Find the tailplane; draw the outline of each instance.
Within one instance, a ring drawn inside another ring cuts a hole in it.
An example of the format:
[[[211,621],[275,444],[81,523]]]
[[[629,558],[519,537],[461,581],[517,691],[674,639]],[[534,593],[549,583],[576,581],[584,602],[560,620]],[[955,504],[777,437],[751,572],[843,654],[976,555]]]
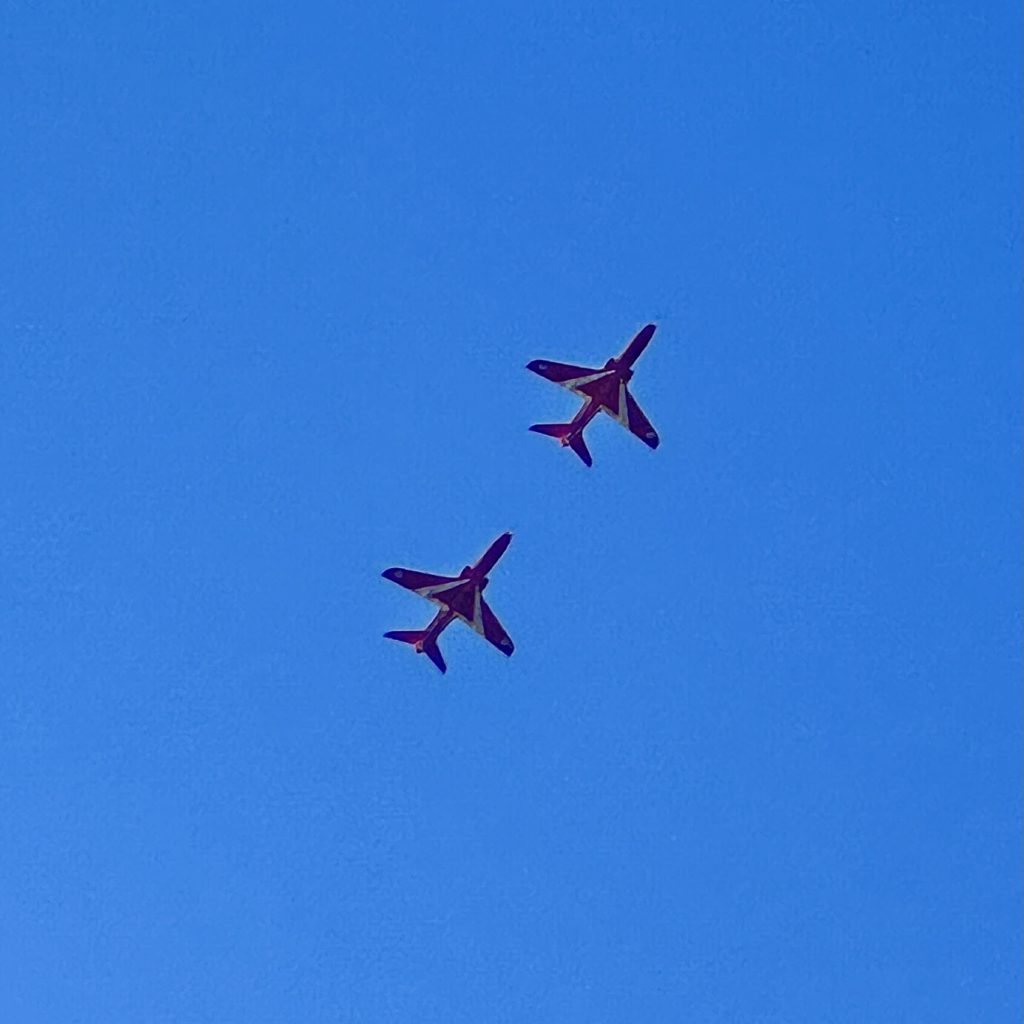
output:
[[[565,440],[571,432],[572,428],[572,424],[533,424],[529,429],[535,432],[554,437],[567,443]]]
[[[583,437],[582,431],[574,433],[573,424],[534,424],[528,429],[558,439],[563,446],[568,445],[588,467],[592,465],[592,459]]]
[[[415,646],[416,653],[425,653],[442,673],[446,673],[446,665],[435,639],[429,636],[429,630],[403,630],[385,632],[384,637]]]

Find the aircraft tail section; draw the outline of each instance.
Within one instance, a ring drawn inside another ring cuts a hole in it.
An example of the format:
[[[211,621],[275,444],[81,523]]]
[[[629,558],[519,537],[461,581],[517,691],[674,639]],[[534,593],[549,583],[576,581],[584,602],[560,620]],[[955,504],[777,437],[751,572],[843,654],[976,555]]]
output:
[[[386,638],[413,645],[418,653],[425,653],[442,673],[446,673],[446,665],[435,638],[431,636],[428,630],[398,630],[385,633]]]
[[[585,442],[582,431],[569,439],[569,444],[572,449],[584,463],[588,467],[592,466],[592,458]]]
[[[564,424],[535,424],[528,428],[532,431],[556,438],[563,446],[568,445],[588,467],[592,465],[592,459],[583,437],[582,431],[574,432],[574,426],[570,423]]]
[[[528,428],[532,431],[556,438],[568,444],[565,440],[571,432],[572,428],[572,424],[535,424]]]

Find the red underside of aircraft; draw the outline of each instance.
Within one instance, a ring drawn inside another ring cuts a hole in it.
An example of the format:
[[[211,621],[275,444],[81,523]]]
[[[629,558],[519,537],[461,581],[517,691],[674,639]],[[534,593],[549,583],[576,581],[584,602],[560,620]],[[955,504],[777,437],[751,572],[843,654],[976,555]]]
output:
[[[417,653],[425,653],[443,674],[447,669],[437,643],[440,633],[455,619],[460,619],[509,657],[515,646],[481,594],[489,582],[487,575],[504,553],[511,540],[511,533],[505,533],[495,540],[475,566],[465,566],[459,576],[451,577],[431,574],[403,568],[388,568],[382,576],[420,595],[440,608],[426,629],[411,631],[392,631],[385,633],[385,637],[412,645]]]
[[[562,424],[535,424],[528,429],[558,439],[563,446],[569,446],[589,468],[593,463],[583,436],[584,429],[599,412],[604,411],[654,450],[659,444],[659,437],[628,389],[628,384],[633,375],[633,364],[648,345],[657,327],[649,323],[636,335],[619,357],[609,359],[603,368],[597,369],[536,359],[527,365],[528,369],[553,382],[567,388],[584,399],[584,404],[571,422]]]

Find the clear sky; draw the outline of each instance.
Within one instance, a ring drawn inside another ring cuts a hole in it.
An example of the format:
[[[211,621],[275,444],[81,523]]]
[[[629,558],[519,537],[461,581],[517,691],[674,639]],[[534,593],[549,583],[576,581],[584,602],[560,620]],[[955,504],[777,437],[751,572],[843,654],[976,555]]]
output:
[[[14,1024],[650,1022],[713,1024],[1010,1024],[1021,1019],[1021,17],[1018,2],[477,3],[95,3],[5,5],[0,46],[0,1020]],[[573,398],[523,369],[535,357],[600,365],[649,320],[660,328],[638,365],[633,390],[663,438],[653,453],[606,418],[588,430],[593,470],[527,425],[570,418]],[[518,647],[509,661],[458,623],[442,636],[448,676],[381,633],[425,625],[432,607],[379,577],[389,564],[453,573],[507,528],[515,534],[487,595]]]

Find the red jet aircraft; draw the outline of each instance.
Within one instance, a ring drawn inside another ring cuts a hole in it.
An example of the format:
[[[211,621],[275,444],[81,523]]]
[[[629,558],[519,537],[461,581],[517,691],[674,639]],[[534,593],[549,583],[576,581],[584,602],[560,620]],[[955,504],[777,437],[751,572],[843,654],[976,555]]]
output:
[[[465,566],[458,577],[440,576],[403,568],[388,568],[382,576],[424,597],[440,608],[426,629],[415,631],[392,631],[385,633],[385,637],[413,645],[417,653],[425,653],[443,674],[447,669],[437,643],[438,635],[456,618],[460,618],[508,657],[514,652],[513,643],[481,594],[489,582],[487,575],[504,553],[511,540],[511,533],[505,533],[495,540],[475,566]]]
[[[602,370],[536,359],[527,365],[528,369],[551,381],[567,388],[584,399],[584,404],[571,422],[563,424],[534,424],[529,430],[557,438],[563,446],[569,445],[589,468],[593,463],[583,436],[584,429],[600,411],[606,412],[654,450],[659,446],[659,437],[626,386],[633,375],[632,366],[649,343],[657,327],[649,323],[633,339],[619,357],[609,359]]]

